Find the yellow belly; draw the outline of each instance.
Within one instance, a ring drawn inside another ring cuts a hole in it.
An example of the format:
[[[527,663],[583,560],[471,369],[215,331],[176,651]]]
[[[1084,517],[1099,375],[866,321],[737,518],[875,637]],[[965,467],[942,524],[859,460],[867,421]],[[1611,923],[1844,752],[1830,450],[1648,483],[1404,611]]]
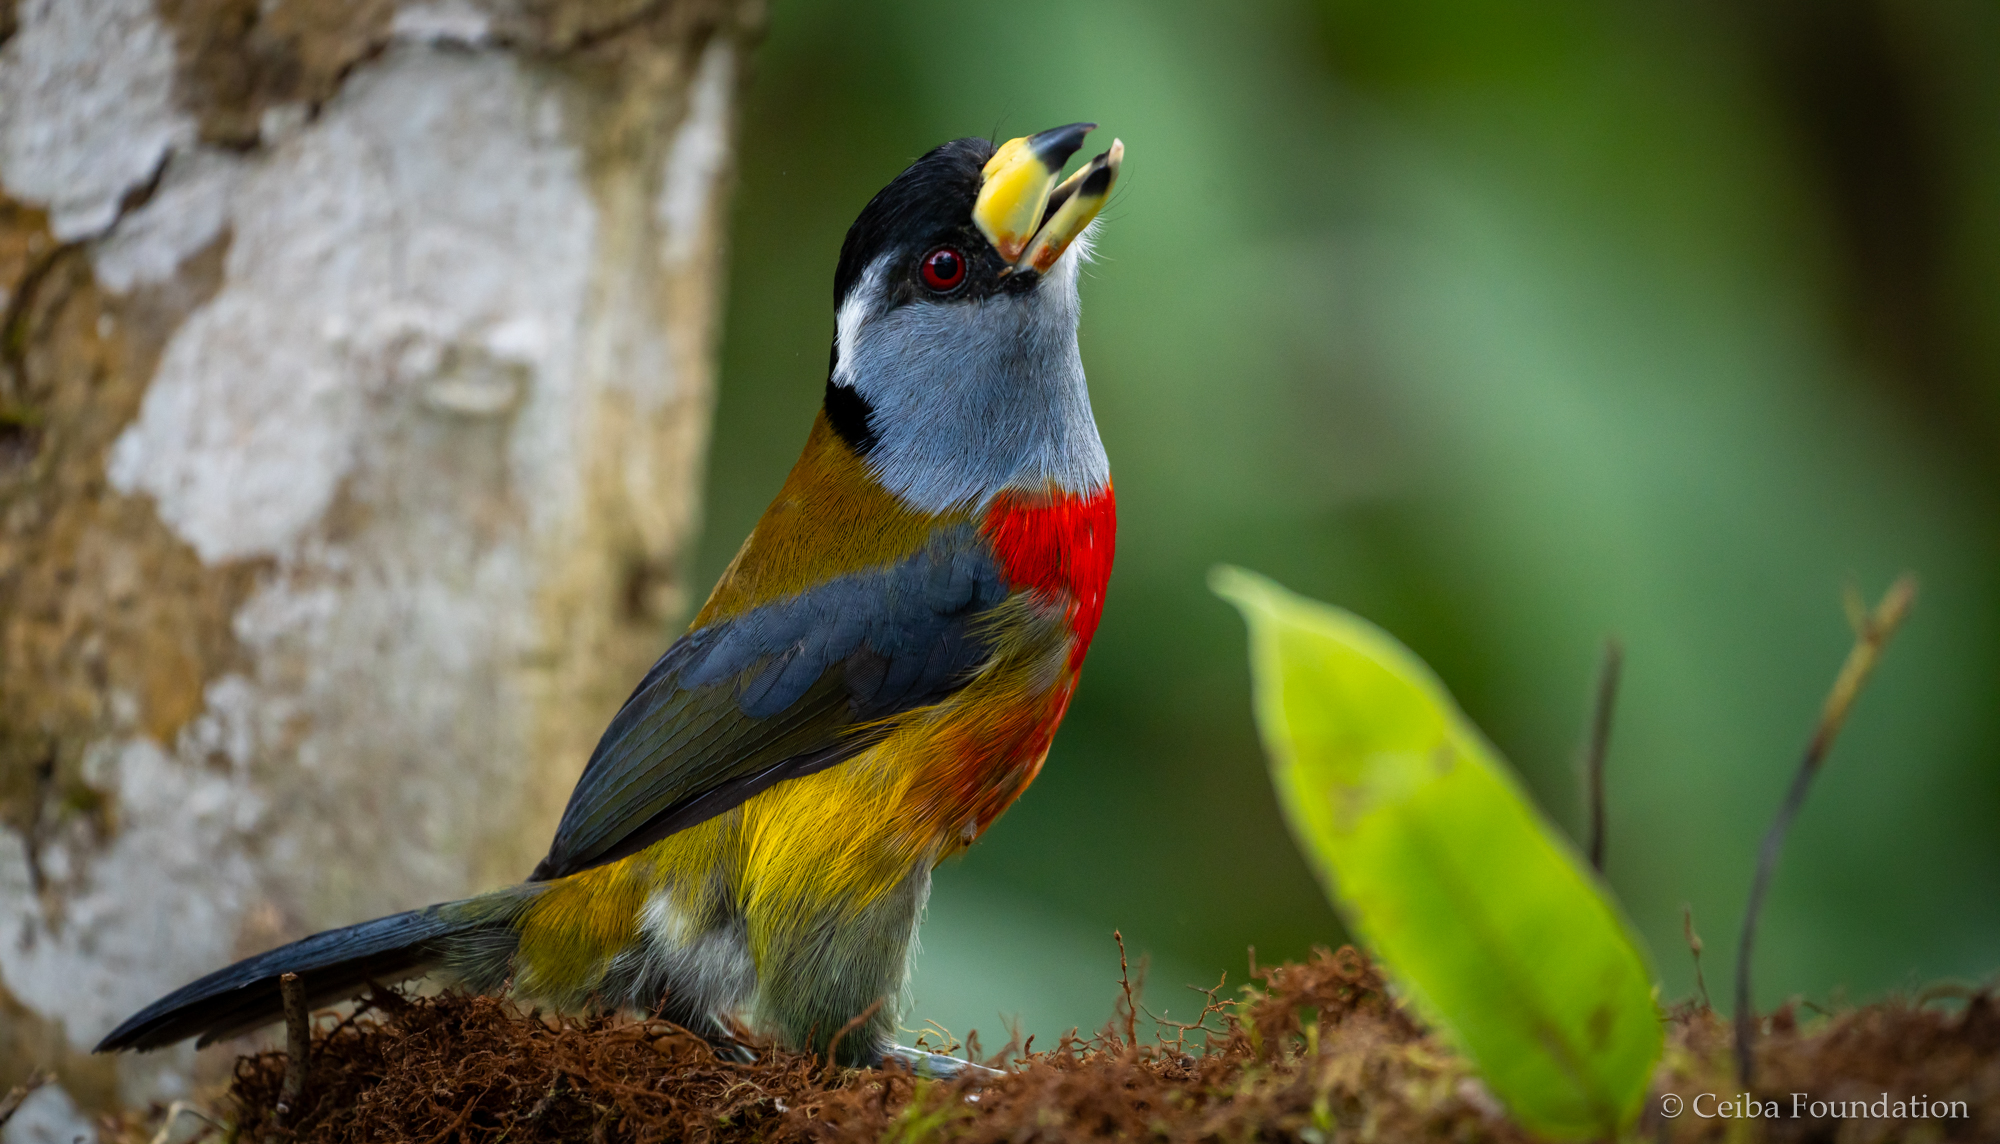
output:
[[[1063,640],[1010,636],[993,664],[968,686],[939,704],[895,716],[884,739],[859,755],[817,773],[780,782],[729,811],[668,837],[633,856],[559,880],[522,913],[515,979],[522,992],[553,999],[588,995],[616,955],[639,938],[643,912],[660,895],[690,936],[738,914],[747,920],[753,958],[764,963],[767,943],[797,922],[864,908],[903,881],[920,864],[933,864],[968,845],[1016,798],[1037,773],[1074,684]]]

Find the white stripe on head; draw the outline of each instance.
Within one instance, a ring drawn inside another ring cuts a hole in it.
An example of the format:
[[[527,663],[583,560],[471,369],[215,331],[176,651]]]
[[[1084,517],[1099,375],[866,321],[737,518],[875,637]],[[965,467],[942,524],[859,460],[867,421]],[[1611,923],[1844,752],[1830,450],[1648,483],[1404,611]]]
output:
[[[841,304],[837,314],[836,338],[837,354],[833,377],[838,384],[854,386],[852,363],[855,359],[862,326],[883,303],[882,281],[893,256],[885,255],[878,258],[869,266]]]

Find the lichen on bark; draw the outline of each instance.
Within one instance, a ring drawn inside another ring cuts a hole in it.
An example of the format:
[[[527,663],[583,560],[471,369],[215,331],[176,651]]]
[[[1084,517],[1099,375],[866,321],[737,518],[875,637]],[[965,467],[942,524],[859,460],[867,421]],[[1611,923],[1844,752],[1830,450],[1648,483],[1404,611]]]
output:
[[[730,0],[439,0],[27,0],[1,9],[0,93],[20,93],[0,117],[0,823],[0,1066],[54,1065],[85,1107],[177,1095],[195,1075],[188,1050],[111,1064],[82,1053],[119,1015],[198,971],[316,929],[517,879],[527,872],[599,728],[668,636],[665,626],[684,601],[680,555],[691,534],[709,405],[721,220],[738,64],[760,14]],[[92,63],[114,51],[151,53],[117,77]],[[117,114],[76,114],[97,99]]]

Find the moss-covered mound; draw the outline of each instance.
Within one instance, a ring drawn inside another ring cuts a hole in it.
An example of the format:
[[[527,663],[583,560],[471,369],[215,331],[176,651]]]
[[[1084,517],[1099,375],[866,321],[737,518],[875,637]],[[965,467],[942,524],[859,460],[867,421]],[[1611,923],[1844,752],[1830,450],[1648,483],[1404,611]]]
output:
[[[809,1056],[767,1048],[754,1065],[720,1061],[702,1041],[664,1022],[618,1018],[556,1019],[483,997],[391,998],[316,1034],[305,1100],[292,1116],[275,1112],[287,1063],[282,1052],[242,1058],[223,1112],[238,1140],[483,1142],[594,1141],[1062,1141],[1083,1140],[1526,1141],[1458,1056],[1394,1003],[1367,959],[1348,948],[1259,973],[1257,986],[1209,1005],[1202,1024],[1138,1045],[1130,1007],[1092,1039],[1067,1038],[1045,1051],[1013,1044],[988,1060],[1008,1073],[983,1084],[925,1082],[899,1072],[834,1069]],[[1647,1140],[2000,1141],[2000,1008],[1990,991],[1942,998],[1948,1003],[1888,1002],[1802,1023],[1787,1009],[1773,1018],[1759,1051],[1758,1111],[1780,1110],[1747,1123],[1720,1113],[1750,1110],[1736,1083],[1727,1027],[1705,1008],[1687,1005],[1670,1017],[1669,1047],[1640,1129]],[[1904,1117],[1872,1115],[1883,1095],[1906,1102]],[[119,1126],[141,1140],[159,1123]],[[1907,1102],[1922,1097],[1927,1114],[1911,1118]]]

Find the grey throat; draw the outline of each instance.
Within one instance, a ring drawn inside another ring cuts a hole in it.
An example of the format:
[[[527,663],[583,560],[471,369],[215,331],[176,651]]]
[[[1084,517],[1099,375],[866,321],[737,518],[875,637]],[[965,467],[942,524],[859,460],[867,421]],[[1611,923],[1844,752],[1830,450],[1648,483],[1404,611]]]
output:
[[[1081,495],[1095,494],[1109,483],[1109,465],[1093,419],[1077,338],[1080,309],[1077,277],[1087,250],[1086,235],[1079,238],[1033,290],[967,301],[923,300],[888,307],[883,279],[894,256],[886,254],[871,265],[838,311],[836,383],[853,387],[872,407],[869,423],[877,441],[867,458],[877,480],[915,509],[935,513],[982,505],[1000,491],[1054,486]]]

